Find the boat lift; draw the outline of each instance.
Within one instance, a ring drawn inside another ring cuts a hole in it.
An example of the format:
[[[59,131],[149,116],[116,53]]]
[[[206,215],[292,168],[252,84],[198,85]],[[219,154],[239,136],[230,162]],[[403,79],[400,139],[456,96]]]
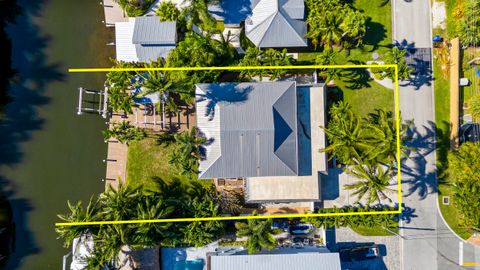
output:
[[[103,118],[107,118],[108,114],[108,85],[106,82],[104,85],[104,90],[92,90],[82,87],[78,87],[79,93],[79,97],[78,101],[77,114],[81,115],[84,113],[94,113],[96,112],[102,115]],[[84,101],[84,95],[91,95],[95,99],[96,96],[98,96],[98,102],[94,101],[90,101],[91,106],[84,106],[87,101]],[[98,108],[93,108],[95,105],[95,103],[98,103]]]

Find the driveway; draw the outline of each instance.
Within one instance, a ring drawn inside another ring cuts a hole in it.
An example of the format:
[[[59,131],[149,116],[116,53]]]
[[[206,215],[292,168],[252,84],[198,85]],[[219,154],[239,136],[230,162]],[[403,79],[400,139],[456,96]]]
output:
[[[400,238],[397,236],[363,236],[356,233],[348,228],[337,228],[327,230],[327,247],[333,252],[337,252],[338,248],[377,244],[380,248],[380,253],[384,256],[380,259],[369,260],[360,262],[342,262],[342,269],[361,270],[382,270],[386,269],[393,270],[399,270],[401,258],[398,254],[400,253]]]

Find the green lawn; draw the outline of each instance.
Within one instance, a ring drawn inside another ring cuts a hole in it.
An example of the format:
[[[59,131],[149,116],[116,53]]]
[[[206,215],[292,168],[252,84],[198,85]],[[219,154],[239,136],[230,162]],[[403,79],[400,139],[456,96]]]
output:
[[[188,177],[180,175],[179,170],[168,163],[168,159],[169,153],[176,150],[176,145],[172,144],[167,147],[158,145],[154,138],[149,137],[141,141],[133,142],[130,145],[128,149],[127,168],[127,184],[142,185],[146,188],[155,189],[155,182],[151,180],[154,177],[158,177],[165,181],[168,181],[176,177],[184,181],[191,181]]]
[[[450,145],[449,137],[450,129],[450,114],[449,106],[450,108],[449,80],[443,77],[440,71],[441,69],[440,64],[434,59],[434,79],[435,115],[435,119],[437,131],[437,157],[438,179],[438,197],[440,208],[442,215],[452,230],[453,230],[461,237],[465,239],[469,238],[471,236],[471,232],[461,227],[459,223],[461,215],[452,203],[452,198],[453,194],[448,179],[445,175],[445,170],[447,165],[447,156]],[[450,196],[450,205],[442,205],[442,196]]]
[[[393,236],[394,234],[380,227],[373,227],[357,226],[359,227],[351,228],[351,229],[357,233],[364,236]],[[399,230],[395,229],[391,231],[398,233],[398,231]]]
[[[364,39],[364,47],[351,50],[342,50],[338,55],[336,60],[338,64],[344,64],[357,61],[365,63],[366,62],[372,60],[372,53],[375,51],[381,55],[388,51],[392,41],[391,18],[391,6],[389,0],[385,5],[381,5],[378,1],[362,0],[353,0],[353,6],[364,13],[369,19],[367,23],[367,33]],[[313,64],[318,53],[319,52],[312,52],[308,53],[298,53],[298,61],[307,64]]]
[[[349,88],[345,82],[340,81],[336,82],[337,88],[340,92],[339,95],[340,95],[339,99],[348,102],[352,107],[353,111],[357,113],[360,116],[365,116],[370,113],[374,112],[375,109],[383,109],[389,111],[394,111],[394,94],[393,90],[387,88],[379,84],[372,80],[367,82],[371,87],[363,87],[359,89],[355,89]]]

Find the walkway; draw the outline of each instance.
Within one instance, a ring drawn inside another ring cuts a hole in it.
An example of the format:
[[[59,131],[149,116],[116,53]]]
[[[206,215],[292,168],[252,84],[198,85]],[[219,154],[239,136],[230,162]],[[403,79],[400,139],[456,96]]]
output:
[[[404,211],[404,220],[400,232],[407,240],[402,240],[402,269],[463,269],[459,266],[459,262],[480,260],[480,254],[472,245],[463,244],[446,226],[439,213],[438,204],[435,145],[435,125],[431,62],[431,15],[429,1],[412,1],[394,0],[392,4],[393,20],[393,42],[402,47],[410,48],[407,61],[416,68],[416,75],[406,82],[400,82],[400,109],[404,120],[415,119],[415,127],[412,133],[413,138],[408,144],[417,148],[418,152],[404,163],[402,176],[405,208],[409,211]],[[461,254],[459,246],[463,246]]]

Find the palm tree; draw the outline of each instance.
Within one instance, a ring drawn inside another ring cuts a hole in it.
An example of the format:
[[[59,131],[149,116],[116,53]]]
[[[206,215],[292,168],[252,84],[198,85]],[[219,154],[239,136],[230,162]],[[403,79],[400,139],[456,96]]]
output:
[[[334,45],[339,43],[342,37],[343,33],[342,29],[340,27],[342,23],[342,17],[332,12],[328,12],[325,16],[323,21],[321,22],[319,30],[321,34],[320,38],[322,43],[326,46],[332,48]]]
[[[70,201],[67,201],[69,212],[68,214],[62,214],[56,215],[65,222],[81,222],[94,221],[99,218],[100,206],[97,199],[91,197],[86,207],[84,208],[81,201],[80,201],[75,204],[70,203]],[[74,239],[78,237],[87,232],[93,234],[95,234],[98,230],[98,228],[94,226],[93,227],[77,226],[65,226],[61,227],[58,227],[54,230],[60,235],[59,237],[64,239],[64,246],[69,249]]]
[[[348,184],[343,187],[347,190],[355,190],[352,194],[357,196],[356,204],[366,196],[366,200],[369,205],[375,202],[382,203],[382,200],[392,201],[386,194],[386,192],[394,192],[395,190],[388,188],[391,178],[389,169],[384,169],[381,165],[375,164],[370,164],[364,161],[358,161],[358,163],[349,167],[347,173],[359,179],[358,181],[352,184]]]
[[[236,233],[238,237],[247,237],[248,239],[246,245],[249,254],[254,253],[259,251],[263,248],[272,249],[276,246],[276,241],[272,234],[271,224],[273,223],[271,219],[266,220],[254,219],[249,219],[246,223],[240,222],[236,222],[235,225],[237,232]],[[255,211],[252,215],[258,215]]]
[[[141,197],[141,186],[136,187],[119,182],[118,186],[114,188],[110,185],[108,185],[106,191],[100,195],[101,212],[100,212],[103,218],[107,220],[122,220],[131,219],[135,214],[136,209]]]
[[[201,145],[205,143],[208,140],[204,137],[199,136],[197,127],[193,127],[190,131],[185,131],[174,135],[175,140],[178,145],[178,149],[170,155],[169,160],[170,163],[175,165],[181,169],[183,174],[192,174],[197,172],[195,168],[199,159],[203,158],[203,155],[201,151]]]
[[[131,114],[132,112],[133,99],[131,95],[128,94],[125,90],[124,86],[115,84],[109,87],[108,92],[108,106],[111,110],[115,112],[119,112],[123,111],[126,114]]]
[[[343,44],[349,47],[354,44],[359,45],[362,43],[362,40],[366,33],[366,16],[362,13],[356,10],[350,9],[348,11],[344,12],[343,17],[342,24],[341,22],[340,28],[343,30],[342,37]]]
[[[177,5],[170,1],[162,1],[159,7],[156,12],[156,15],[160,17],[160,21],[176,21],[180,13],[176,6]]]
[[[133,126],[127,121],[122,121],[121,123],[113,122],[111,126],[108,130],[103,130],[104,139],[105,141],[111,138],[116,138],[120,143],[124,143],[128,145],[131,141],[138,141],[143,139],[147,136],[143,129]]]
[[[333,106],[330,111],[331,119],[326,127],[321,127],[327,136],[330,145],[319,151],[329,153],[335,155],[339,162],[345,164],[350,164],[362,158],[364,154],[364,150],[369,148],[370,145],[361,126],[361,120],[353,112],[349,104],[341,101]]]
[[[397,145],[396,122],[392,112],[381,109],[376,109],[374,113],[369,114],[366,119],[366,127],[369,132],[369,137],[372,144],[371,149],[366,152],[367,159],[371,160],[375,160],[385,165],[391,164],[392,162],[396,162],[397,152]],[[400,155],[408,159],[410,152],[415,150],[415,148],[406,146],[401,142],[407,139],[406,134],[408,130],[413,124],[413,120],[403,123],[401,116],[398,117],[401,124],[400,133]]]
[[[224,224],[220,221],[211,220],[213,221],[192,222],[187,225],[183,230],[184,236],[184,242],[194,246],[199,247],[208,244],[221,237],[224,229]],[[189,205],[194,217],[215,217],[220,216],[219,205],[215,203],[211,200],[207,198],[195,198]]]
[[[408,66],[407,62],[405,58],[406,53],[406,49],[401,50],[397,47],[393,47],[386,55],[385,53],[384,58],[385,64],[398,64],[398,77],[401,81],[409,78],[411,73],[414,71],[413,67]],[[393,80],[395,80],[394,68],[386,68],[384,73],[380,74],[382,79],[387,77]]]

